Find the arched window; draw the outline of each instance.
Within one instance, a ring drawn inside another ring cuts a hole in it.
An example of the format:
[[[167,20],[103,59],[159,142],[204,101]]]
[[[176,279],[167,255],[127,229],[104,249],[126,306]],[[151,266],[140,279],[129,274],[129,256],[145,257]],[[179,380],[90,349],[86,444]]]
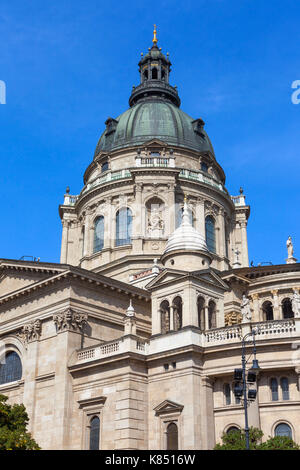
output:
[[[0,362],[0,385],[16,381],[21,379],[22,375],[22,366],[21,361],[19,356],[16,352],[12,351],[7,353],[5,357],[5,361],[2,365]]]
[[[289,383],[287,378],[286,377],[282,377],[280,380],[280,384],[282,393],[282,399],[285,400],[289,400]]]
[[[288,424],[284,423],[281,423],[277,425],[275,429],[275,436],[286,436],[290,438],[292,438],[292,432],[291,428]]]
[[[178,429],[176,424],[174,423],[170,423],[167,427],[167,450],[178,450]]]
[[[273,307],[271,302],[269,301],[265,301],[262,306],[263,316],[264,317],[264,321],[269,321],[273,320]]]
[[[207,173],[208,171],[208,166],[205,162],[201,162],[201,169],[202,171]]]
[[[230,405],[231,403],[231,389],[229,384],[227,383],[224,384],[224,389],[225,403],[226,405]]]
[[[271,387],[272,401],[278,401],[278,382],[276,378],[272,378],[271,381]]]
[[[180,296],[177,296],[173,301],[173,306],[172,304],[174,316],[174,330],[176,331],[181,329],[182,327],[182,300]]]
[[[158,72],[157,68],[154,67],[152,70],[152,79],[158,79]]]
[[[132,229],[132,213],[130,209],[128,208],[122,208],[117,212],[116,217],[116,246],[120,246],[129,244],[131,243]]]
[[[234,426],[231,426],[227,429],[226,434],[228,434],[234,432],[239,432],[240,434],[240,429],[238,427]]]
[[[93,252],[95,253],[102,250],[104,245],[104,218],[105,217],[101,216],[95,220],[94,225],[94,247]]]
[[[176,228],[177,228],[181,225],[182,221],[183,212],[184,208],[183,207],[179,207],[176,213]],[[195,222],[193,212],[190,208],[186,209],[188,210],[189,217],[189,221],[192,226],[194,226]]]
[[[294,317],[294,313],[293,313],[291,300],[288,298],[284,298],[282,302],[282,314],[284,319],[291,318],[293,318]]]
[[[91,419],[90,424],[90,442],[89,449],[92,450],[99,450],[100,430],[100,420],[98,416],[95,416]]]
[[[108,161],[106,161],[102,163],[101,168],[101,173],[102,173],[108,170],[109,169],[109,165]]]
[[[198,316],[198,326],[199,326],[201,331],[204,331],[205,329],[205,300],[203,297],[199,296],[197,300]]]
[[[209,250],[210,251],[215,253],[216,251],[216,245],[215,226],[215,222],[213,218],[214,217],[208,216],[205,219],[205,226],[206,240],[207,246]]]
[[[208,324],[209,329],[217,328],[216,327],[216,305],[214,301],[210,300],[208,306],[208,320],[209,326]]]
[[[170,311],[169,302],[166,300],[164,300],[160,305],[161,325],[161,333],[163,333],[164,334],[170,330]]]

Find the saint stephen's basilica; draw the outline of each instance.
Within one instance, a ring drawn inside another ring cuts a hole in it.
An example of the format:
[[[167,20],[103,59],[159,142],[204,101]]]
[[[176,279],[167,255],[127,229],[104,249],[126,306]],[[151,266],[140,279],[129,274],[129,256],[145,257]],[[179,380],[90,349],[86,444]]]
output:
[[[300,444],[300,264],[294,256],[291,237],[287,240],[288,258],[280,265],[248,266],[247,225],[250,209],[242,189],[239,195],[229,195],[225,185],[225,173],[217,160],[203,120],[183,113],[177,88],[170,84],[171,61],[158,46],[155,29],[152,46],[139,60],[140,83],[131,90],[128,109],[117,117],[108,117],[91,162],[83,175],[83,187],[79,195],[71,195],[68,187],[58,211],[62,222],[61,262],[57,264],[33,260],[0,259],[0,394],[8,395],[10,403],[24,403],[30,419],[29,430],[42,449],[183,449],[212,449],[226,431],[245,428],[243,398],[234,388],[234,370],[241,367],[242,339],[247,335],[246,356],[250,358],[255,340],[259,372],[250,387],[253,398],[248,407],[249,425],[260,428],[265,436],[288,435]],[[247,369],[252,365],[253,355],[247,363]]]

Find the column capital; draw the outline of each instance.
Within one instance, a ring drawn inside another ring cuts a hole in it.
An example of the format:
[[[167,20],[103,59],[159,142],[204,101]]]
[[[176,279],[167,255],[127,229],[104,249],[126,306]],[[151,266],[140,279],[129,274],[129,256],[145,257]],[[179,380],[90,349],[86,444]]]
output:
[[[255,294],[250,294],[251,297],[253,301],[256,300],[260,299],[259,298],[259,294],[257,293],[253,293]]]
[[[40,319],[37,319],[23,326],[21,332],[17,333],[17,335],[22,342],[27,348],[27,344],[34,341],[38,341],[41,335],[41,326],[42,324]]]
[[[88,314],[84,313],[84,314],[77,312],[70,308],[69,308],[61,312],[53,315],[53,320],[56,327],[57,333],[65,331],[76,331],[81,330],[88,319]]]

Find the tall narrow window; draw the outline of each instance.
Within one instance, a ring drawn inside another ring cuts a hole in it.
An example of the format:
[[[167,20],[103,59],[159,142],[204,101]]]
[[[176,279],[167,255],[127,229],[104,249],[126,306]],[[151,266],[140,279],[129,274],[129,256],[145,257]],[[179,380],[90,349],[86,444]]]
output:
[[[0,365],[0,385],[3,384],[16,381],[21,379],[22,375],[22,366],[20,358],[16,352],[13,351],[6,354],[4,363]]]
[[[91,419],[90,424],[90,447],[89,445],[90,450],[99,450],[100,430],[100,420],[98,416],[95,416]]]
[[[101,173],[102,173],[108,170],[109,169],[109,165],[108,161],[106,161],[102,163],[101,168]]]
[[[199,326],[201,331],[204,331],[205,329],[205,300],[204,298],[199,296],[197,300],[198,316],[198,326]]]
[[[208,250],[215,253],[216,251],[216,246],[215,227],[215,222],[212,216],[207,216],[205,220],[206,244],[207,243]]]
[[[277,425],[275,429],[275,436],[286,436],[292,438],[292,432],[291,428],[288,424],[284,423],[281,423]]]
[[[173,301],[173,306],[172,304],[174,316],[174,330],[176,331],[181,329],[182,327],[182,300],[180,296],[177,296]]]
[[[170,423],[167,428],[167,450],[178,450],[178,429],[176,424],[174,423]]]
[[[216,305],[214,301],[210,300],[208,306],[208,318],[209,326],[208,324],[209,329],[217,328],[216,327]]]
[[[280,379],[280,382],[282,394],[282,399],[285,400],[289,400],[289,383],[287,378],[285,377],[284,377]]]
[[[102,250],[104,245],[104,218],[105,217],[101,216],[95,220],[94,227],[94,250],[93,248],[94,253],[95,253]]]
[[[170,330],[170,311],[169,302],[166,300],[164,300],[160,305],[161,326],[161,333],[164,334]]]
[[[289,318],[293,318],[294,317],[294,313],[293,313],[291,301],[289,298],[284,298],[282,302],[282,310],[283,318],[285,319]]]
[[[132,213],[130,209],[128,208],[122,208],[117,212],[116,217],[116,246],[120,246],[129,244],[131,243],[132,225]]]
[[[227,382],[225,385],[224,383],[224,387],[225,403],[226,405],[230,405],[231,403],[231,389],[229,384]]]
[[[269,301],[267,301],[263,303],[262,307],[264,319],[265,321],[269,321],[273,320],[273,307],[271,302]]]
[[[271,385],[272,401],[278,401],[278,382],[276,378],[272,378],[271,381]]]
[[[201,162],[201,169],[202,171],[207,173],[208,171],[208,166],[205,162]]]

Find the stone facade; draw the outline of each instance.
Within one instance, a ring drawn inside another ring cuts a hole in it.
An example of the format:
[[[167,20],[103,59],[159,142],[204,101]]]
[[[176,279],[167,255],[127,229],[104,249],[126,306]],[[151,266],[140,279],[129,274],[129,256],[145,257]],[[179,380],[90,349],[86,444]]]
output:
[[[92,162],[85,172],[83,189],[79,195],[70,195],[69,188],[59,209],[62,222],[61,264],[0,259],[0,372],[9,353],[15,352],[21,360],[23,373],[14,381],[1,380],[0,392],[9,396],[10,402],[24,403],[30,418],[30,430],[42,449],[90,449],[92,420],[99,417],[100,429],[98,445],[101,449],[169,449],[169,425],[176,425],[179,449],[212,449],[229,427],[244,427],[243,405],[236,402],[233,392],[233,369],[241,367],[241,338],[254,328],[259,328],[256,336],[257,354],[261,370],[257,382],[257,400],[249,406],[249,423],[262,429],[265,436],[275,435],[278,423],[288,424],[294,440],[300,444],[300,434],[297,419],[300,409],[300,319],[295,307],[300,289],[300,264],[290,261],[282,265],[248,267],[247,227],[250,210],[242,190],[239,196],[230,196],[225,187],[225,173],[216,160],[201,119],[193,120],[179,110],[180,100],[176,89],[169,85],[170,63],[153,42],[152,50],[140,61],[141,84],[133,90],[130,100],[131,109],[117,120],[111,118],[106,121],[106,129],[99,142]],[[247,315],[242,317],[242,299],[247,299]],[[157,130],[157,136],[145,131],[146,125]],[[139,130],[129,131],[133,121],[139,123]],[[150,120],[154,109],[157,126]],[[274,388],[275,378],[278,385],[277,393]]]

